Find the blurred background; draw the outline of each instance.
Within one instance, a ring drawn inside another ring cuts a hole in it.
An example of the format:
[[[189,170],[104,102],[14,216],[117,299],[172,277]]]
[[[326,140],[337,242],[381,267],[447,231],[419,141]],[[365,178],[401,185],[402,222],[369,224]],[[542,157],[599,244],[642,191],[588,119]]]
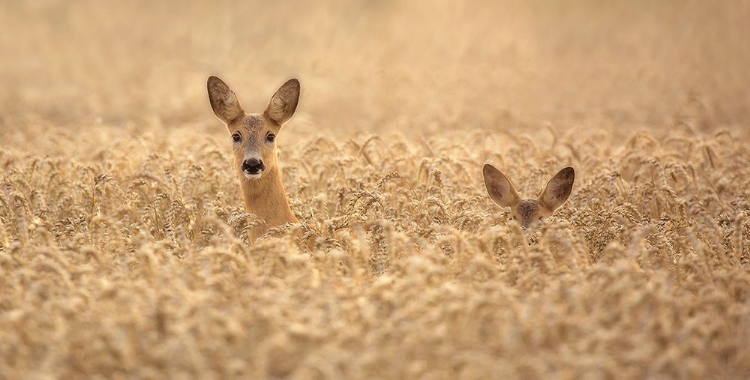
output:
[[[188,127],[208,133],[219,128],[207,101],[205,82],[209,75],[219,75],[236,91],[247,111],[261,112],[273,92],[289,77],[299,77],[304,91],[296,119],[301,133],[322,133],[350,136],[362,131],[427,135],[445,130],[484,129],[491,132],[508,128],[578,127],[665,128],[686,125],[700,131],[747,127],[750,116],[750,41],[750,1],[661,0],[607,1],[598,0],[450,1],[194,1],[2,0],[0,6],[0,122],[6,130],[43,122],[72,127],[83,125]]]

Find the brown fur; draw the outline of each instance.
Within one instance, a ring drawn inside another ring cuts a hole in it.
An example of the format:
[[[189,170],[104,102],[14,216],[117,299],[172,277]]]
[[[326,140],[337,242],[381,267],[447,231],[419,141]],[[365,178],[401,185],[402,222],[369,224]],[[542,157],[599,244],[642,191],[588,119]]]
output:
[[[491,165],[485,164],[483,168],[483,177],[487,191],[493,201],[498,205],[511,208],[512,217],[525,229],[529,227],[534,222],[549,216],[568,199],[571,192],[575,176],[574,168],[566,167],[556,174],[547,184],[538,199],[521,199],[508,177]]]
[[[215,115],[226,124],[231,136],[240,135],[241,142],[233,142],[236,169],[238,174],[246,211],[265,221],[264,225],[250,229],[250,239],[253,241],[262,235],[270,228],[289,223],[298,223],[297,219],[290,208],[278,165],[276,143],[267,140],[269,134],[277,135],[296,110],[300,91],[299,82],[295,79],[289,80],[275,93],[264,112],[260,114],[249,114],[245,113],[235,94],[221,79],[212,76],[208,79],[207,86],[210,102]],[[261,159],[265,167],[257,178],[248,178],[243,169],[243,162],[250,157]]]

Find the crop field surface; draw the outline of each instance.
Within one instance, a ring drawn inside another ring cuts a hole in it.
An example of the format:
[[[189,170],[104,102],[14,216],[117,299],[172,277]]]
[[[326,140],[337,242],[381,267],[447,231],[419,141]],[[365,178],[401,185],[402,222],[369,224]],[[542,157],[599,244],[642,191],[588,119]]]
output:
[[[140,1],[0,1],[0,379],[117,378],[398,379],[747,379],[750,373],[750,6],[747,1],[596,1],[592,0],[472,1]],[[247,233],[264,222],[244,209],[228,130],[211,112],[205,80],[215,74],[230,84],[247,112],[262,112],[276,89],[290,78],[298,78],[303,91],[295,114],[278,134],[279,165],[292,210],[301,223],[276,227],[253,243]],[[525,230],[489,198],[481,174],[486,162],[506,173],[523,198],[535,197],[557,171],[571,165],[576,175],[571,197],[549,218]]]

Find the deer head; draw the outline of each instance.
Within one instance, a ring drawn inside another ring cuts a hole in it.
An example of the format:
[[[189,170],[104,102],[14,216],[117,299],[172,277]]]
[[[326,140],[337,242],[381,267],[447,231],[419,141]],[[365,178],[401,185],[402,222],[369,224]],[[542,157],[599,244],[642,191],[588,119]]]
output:
[[[207,85],[210,103],[215,115],[226,124],[232,138],[237,169],[246,179],[253,180],[261,178],[264,172],[275,170],[277,166],[276,138],[282,127],[292,116],[296,109],[300,93],[300,83],[296,78],[288,81],[277,90],[263,113],[253,114],[245,113],[234,92],[218,77],[212,76],[208,80]]]
[[[568,199],[574,182],[575,174],[573,167],[566,167],[559,172],[549,181],[539,197],[535,199],[521,199],[511,181],[501,172],[490,164],[485,164],[483,168],[483,177],[487,191],[491,199],[497,204],[504,207],[510,207],[512,216],[525,230],[534,222],[549,216]]]

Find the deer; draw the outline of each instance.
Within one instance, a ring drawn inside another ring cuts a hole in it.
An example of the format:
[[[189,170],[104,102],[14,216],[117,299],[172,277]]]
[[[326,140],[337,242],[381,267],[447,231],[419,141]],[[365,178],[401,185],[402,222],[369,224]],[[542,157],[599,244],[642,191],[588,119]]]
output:
[[[539,196],[535,199],[521,199],[512,183],[507,176],[490,164],[484,164],[483,169],[483,177],[486,189],[493,202],[502,207],[510,207],[512,218],[517,221],[524,230],[528,229],[532,224],[552,215],[556,209],[566,202],[571,193],[576,173],[572,167],[567,167],[559,171],[547,184]]]
[[[300,82],[296,79],[290,79],[277,90],[262,113],[246,113],[235,94],[224,81],[215,76],[210,76],[207,81],[207,87],[210,104],[215,116],[226,125],[230,135],[234,154],[234,166],[237,172],[246,212],[254,214],[266,223],[250,229],[250,240],[254,241],[265,234],[268,229],[290,223],[298,223],[298,219],[290,208],[286,192],[284,188],[277,158],[276,138],[282,128],[293,115],[297,107],[300,94]]]

